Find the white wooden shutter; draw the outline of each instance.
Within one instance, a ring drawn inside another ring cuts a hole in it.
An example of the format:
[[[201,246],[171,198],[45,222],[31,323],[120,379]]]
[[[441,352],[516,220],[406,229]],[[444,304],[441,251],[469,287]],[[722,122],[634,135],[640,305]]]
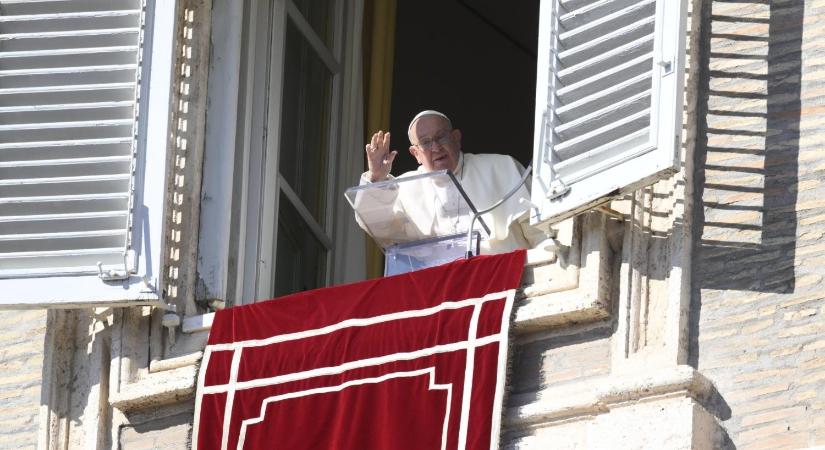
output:
[[[71,304],[157,300],[164,197],[174,29],[175,1],[109,0],[0,0],[0,304],[14,306]]]
[[[534,161],[533,202],[540,207],[533,221],[558,221],[576,214],[619,194],[639,188],[673,172],[678,168],[683,97],[686,0],[541,0]]]

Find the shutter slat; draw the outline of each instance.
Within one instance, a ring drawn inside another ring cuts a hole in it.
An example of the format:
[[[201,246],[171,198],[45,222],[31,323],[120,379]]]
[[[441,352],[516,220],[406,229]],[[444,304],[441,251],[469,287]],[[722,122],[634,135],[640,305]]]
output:
[[[47,233],[6,234],[8,235],[0,234],[0,241],[34,240],[59,239],[70,239],[92,237],[101,237],[122,236],[122,230],[114,229],[105,229],[103,230],[81,231]]]
[[[18,252],[0,253],[0,260],[45,258],[58,257],[94,256],[96,257],[103,256],[108,256],[116,258],[123,258],[123,249],[119,247],[102,247],[98,248],[81,248],[61,250],[47,250],[24,252]],[[84,258],[93,266],[95,259]],[[114,263],[123,262],[115,259],[109,263]],[[28,266],[31,267],[38,267],[36,266]]]
[[[557,77],[562,81],[564,85],[568,85],[580,80],[599,75],[609,71],[614,72],[622,68],[631,66],[645,59],[652,57],[652,52],[653,36],[644,36],[639,39],[598,55],[591,59],[580,63],[574,66],[559,70]],[[563,93],[570,88],[563,90],[559,90]]]
[[[569,3],[564,13],[560,15],[559,20],[563,29],[568,30],[588,25],[587,24],[598,20],[602,17],[609,15],[626,8],[638,2],[638,0],[598,0],[600,1]]]
[[[564,160],[604,145],[608,145],[628,134],[634,133],[648,126],[650,119],[650,109],[648,108],[640,112],[633,114],[618,121],[578,136],[555,146],[555,150],[561,160]]]
[[[607,86],[603,89],[573,102],[559,107],[556,111],[556,115],[563,121],[569,121],[620,101],[624,98],[632,96],[642,92],[650,90],[650,73],[644,73],[625,81],[611,86]]]
[[[13,124],[41,123],[45,122],[58,123],[78,122],[95,123],[106,120],[122,120],[132,123],[134,118],[134,112],[133,105],[128,102],[124,105],[112,103],[87,104],[73,107],[63,107],[63,105],[46,105],[42,108],[36,108],[13,112],[0,107],[0,123]],[[20,109],[20,107],[8,107],[9,110]]]
[[[635,133],[631,133],[609,144],[598,147],[590,151],[559,162],[555,165],[555,169],[564,175],[567,183],[574,183],[598,174],[602,171],[651,150],[648,141],[648,130],[640,130]]]
[[[13,184],[0,186],[0,197],[9,198],[32,198],[49,197],[73,195],[92,195],[104,193],[119,193],[128,191],[130,177],[118,174],[119,175],[108,177],[98,177],[101,178],[111,178],[109,179],[99,179],[92,181],[55,181],[45,182],[37,184]]]
[[[570,67],[583,62],[588,61],[614,49],[642,41],[651,39],[654,28],[654,17],[646,17],[627,26],[609,33],[605,34],[594,35],[584,43],[560,52],[558,56],[563,67]]]
[[[127,107],[133,107],[135,102],[129,101],[110,101],[106,102],[92,102],[82,103],[60,104],[31,104],[15,106],[0,106],[0,114],[5,113],[40,112],[45,111],[57,111],[76,110],[106,108]]]
[[[56,148],[69,149],[80,147],[85,147],[89,148],[107,146],[116,146],[124,144],[131,144],[134,138],[128,137],[101,138],[87,139],[59,140],[43,141],[0,143],[0,150],[10,150],[31,149],[42,150],[50,155]],[[7,152],[0,152],[0,159],[2,159]]]
[[[639,18],[637,17],[652,16],[655,12],[655,6],[656,0],[643,0],[638,3],[628,6],[615,12],[584,24],[578,28],[560,33],[559,39],[569,48],[583,44],[597,36],[602,35],[605,28],[617,29],[631,24]]]
[[[52,15],[37,15],[25,17],[27,16],[2,16],[8,19],[0,22],[5,35],[18,36],[22,34],[29,36],[37,36],[44,33],[58,33],[63,32],[82,33],[94,30],[119,30],[124,29],[137,30],[131,27],[140,16],[140,12],[127,12],[123,14],[112,14],[93,16],[59,17]],[[75,36],[80,34],[71,34]]]
[[[587,98],[628,82],[633,83],[635,80],[644,79],[648,81],[644,83],[645,89],[649,89],[652,65],[652,59],[644,57],[630,62],[572,84],[559,90],[557,95],[562,105],[568,105],[583,100]]]
[[[132,127],[126,124],[114,125],[110,125],[106,126],[84,126],[48,127],[39,129],[35,128],[26,128],[10,131],[0,132],[0,143],[23,142],[38,142],[56,140],[62,138],[73,140],[83,138],[111,138],[124,137],[132,132]]]
[[[111,65],[81,66],[75,67],[53,67],[25,69],[0,70],[0,77],[26,76],[37,75],[81,74],[92,74],[96,72],[125,72],[137,70],[137,64],[113,64]],[[0,82],[4,82],[1,78]]]
[[[44,0],[37,1],[25,0],[4,0],[3,5],[4,13],[8,15],[22,15],[45,14],[53,13],[59,11],[65,14],[76,12],[103,11],[116,10],[129,10],[140,9],[142,0]]]
[[[0,125],[0,131],[40,130],[51,129],[78,128],[88,128],[105,127],[123,125],[131,125],[134,120],[128,119],[114,119],[110,120],[81,121],[71,122],[57,122],[35,123],[27,123],[8,125]]]
[[[64,209],[72,209],[73,203],[77,206],[83,203],[99,202],[101,207],[105,205],[101,200],[115,201],[124,200],[128,200],[129,196],[128,193],[95,193],[93,194],[61,195],[22,197],[14,197],[0,198],[0,204],[10,205],[8,211],[11,212],[11,206],[18,205],[28,205],[34,203],[54,203],[65,202]],[[113,207],[103,208],[101,210],[108,211],[119,209],[119,205],[114,202]]]
[[[88,83],[93,84],[118,83],[123,83],[128,81],[135,82],[137,73],[135,66],[125,65],[118,69],[112,68],[100,68],[104,70],[94,70],[84,71],[77,68],[69,68],[59,73],[46,72],[38,74],[17,74],[9,76],[0,76],[0,84],[8,88],[25,88],[66,82],[76,84]]]
[[[90,33],[65,36],[53,36],[31,35],[26,37],[0,40],[4,52],[35,51],[110,47],[133,46],[138,42],[139,34],[137,30],[110,30],[106,32]]]
[[[81,29],[54,31],[28,32],[12,33],[0,33],[0,41],[21,41],[29,39],[42,39],[67,38],[93,36],[130,35],[137,35],[141,28],[103,28],[101,29]]]
[[[50,105],[88,103],[91,97],[98,102],[125,102],[134,103],[135,97],[134,83],[94,83],[87,80],[81,80],[87,83],[61,86],[26,86],[3,89],[0,82],[0,107],[6,107],[36,105],[43,107]]]
[[[580,135],[592,130],[600,128],[628,116],[650,108],[651,92],[646,91],[637,94],[630,97],[624,98],[617,103],[612,104],[598,110],[582,116],[556,127],[556,134],[564,138],[570,136]]]
[[[140,14],[140,10],[105,10],[101,11],[91,11],[69,12],[54,13],[32,14],[23,14],[0,16],[0,23],[7,22],[18,22],[44,20],[55,20],[76,19],[80,18],[87,19],[92,19],[108,17],[121,17]]]
[[[0,57],[0,67],[13,67],[19,72],[9,74],[0,72],[1,75],[12,76],[23,74],[34,74],[39,75],[49,73],[48,70],[55,69],[53,73],[71,73],[77,71],[76,67],[88,72],[133,70],[137,68],[134,51],[122,50],[102,51],[98,50],[94,52],[78,52],[74,54],[63,52],[56,55],[51,52],[45,52],[41,55],[19,56],[10,56]],[[88,68],[97,68],[92,71]]]
[[[114,173],[116,174],[98,175],[90,175],[74,176],[27,179],[4,179],[0,180],[0,186],[25,185],[38,185],[52,183],[90,182],[103,181],[109,181],[129,179],[129,175],[122,173]],[[6,199],[0,198],[0,203]]]
[[[46,160],[42,159],[18,161],[0,161],[0,168],[27,167],[50,166],[56,166],[82,164],[111,163],[109,162],[131,162],[131,157],[127,155],[121,156],[95,157],[88,157],[70,158]]]
[[[72,232],[98,230],[117,230],[121,233],[126,226],[128,217],[125,213],[113,212],[106,213],[66,214],[57,214],[45,216],[0,217],[0,234],[10,234],[15,233],[22,229],[32,233],[45,233]]]
[[[122,258],[123,249],[118,247],[112,247],[108,248],[102,247],[103,248],[76,249],[72,249],[49,251],[34,251],[18,252],[0,253],[0,260],[4,259],[25,258],[39,258],[59,256],[60,257],[82,256],[105,255],[110,255]]]
[[[137,46],[109,46],[107,47],[69,48],[50,49],[42,50],[14,51],[9,51],[0,53],[0,61],[5,59],[18,58],[52,57],[72,55],[101,54],[123,52],[135,52],[140,48]]]
[[[125,218],[129,215],[124,211],[110,211],[106,212],[82,213],[52,214],[39,214],[19,216],[0,216],[0,224],[14,222],[27,222],[50,221],[75,220],[82,220],[86,219],[95,220],[111,218]]]
[[[114,89],[118,90],[129,89],[134,90],[134,83],[128,83],[125,82],[121,83],[80,84],[72,85],[54,86],[50,85],[15,88],[0,88],[0,96],[6,95],[23,94],[32,95],[30,94],[63,92],[111,90]]]
[[[65,251],[108,248],[120,248],[125,251],[126,243],[124,234],[121,229],[120,232],[113,234],[107,234],[79,236],[70,236],[71,233],[63,233],[63,237],[59,238],[54,237],[38,239],[18,239],[0,240],[0,254],[13,254],[23,252],[41,252]]]
[[[33,272],[49,264],[50,272],[56,274],[73,273],[98,273],[97,263],[101,263],[104,270],[108,268],[122,269],[124,265],[124,249],[119,247],[111,247],[109,248],[79,249],[6,253],[0,253],[0,278],[8,278],[26,276],[32,276]]]

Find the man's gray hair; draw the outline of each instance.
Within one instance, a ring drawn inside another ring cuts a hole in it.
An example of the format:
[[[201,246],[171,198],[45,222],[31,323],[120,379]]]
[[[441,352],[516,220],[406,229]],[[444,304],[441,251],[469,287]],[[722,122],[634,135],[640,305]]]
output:
[[[424,110],[417,114],[411,121],[408,127],[408,138],[412,144],[413,143],[412,130],[413,126],[417,120],[425,116],[437,116],[441,117],[446,120],[451,130],[452,128],[452,124],[450,119],[444,114],[438,111],[434,110]]]

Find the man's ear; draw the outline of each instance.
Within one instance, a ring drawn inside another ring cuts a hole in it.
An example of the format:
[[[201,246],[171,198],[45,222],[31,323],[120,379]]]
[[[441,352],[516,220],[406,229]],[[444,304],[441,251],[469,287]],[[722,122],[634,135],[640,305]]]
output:
[[[418,150],[416,146],[412,145],[409,148],[409,150],[410,154],[415,158],[419,165],[423,164],[419,158]]]
[[[452,138],[459,150],[460,148],[461,150],[461,142],[462,134],[460,130],[459,129],[455,129],[451,131]]]

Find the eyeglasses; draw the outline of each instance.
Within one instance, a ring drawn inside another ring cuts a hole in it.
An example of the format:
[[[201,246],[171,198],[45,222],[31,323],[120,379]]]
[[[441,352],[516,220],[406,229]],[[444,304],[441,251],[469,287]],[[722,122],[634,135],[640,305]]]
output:
[[[449,131],[445,133],[440,135],[433,138],[426,138],[420,141],[415,145],[422,149],[427,151],[431,151],[436,143],[440,146],[446,146],[447,144],[452,142],[451,132]]]

